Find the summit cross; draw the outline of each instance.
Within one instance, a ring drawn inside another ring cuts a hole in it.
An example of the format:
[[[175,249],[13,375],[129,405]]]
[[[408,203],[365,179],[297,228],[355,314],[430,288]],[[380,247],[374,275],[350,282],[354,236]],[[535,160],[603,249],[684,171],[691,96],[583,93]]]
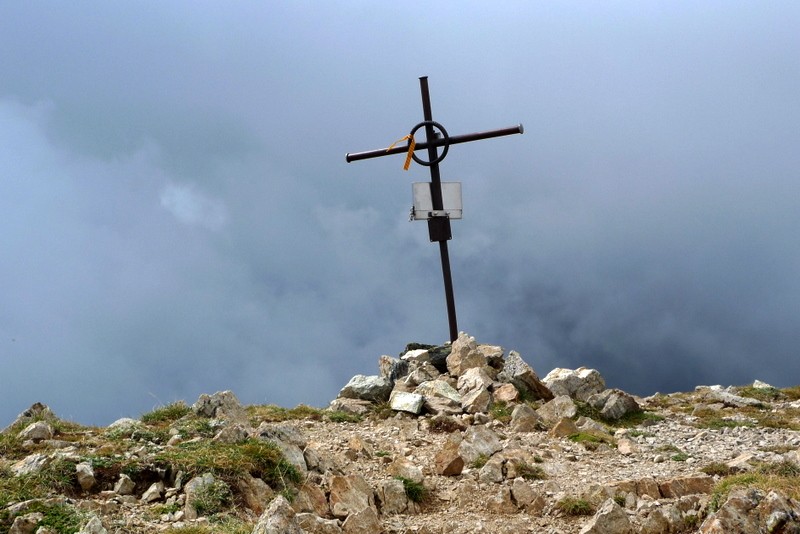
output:
[[[522,124],[513,127],[455,136],[450,136],[442,125],[432,119],[432,115],[427,76],[419,77],[424,120],[413,127],[408,135],[402,139],[408,141],[406,146],[391,146],[387,149],[382,149],[346,154],[346,161],[349,162],[407,152],[406,170],[411,159],[421,165],[429,167],[431,176],[430,189],[431,210],[426,217],[428,224],[430,241],[439,243],[450,334],[450,341],[456,341],[458,332],[454,295],[447,242],[452,238],[449,213],[445,209],[443,198],[439,164],[446,156],[451,145],[478,140],[523,133]],[[413,135],[424,126],[426,138],[424,142],[416,143]],[[413,151],[427,149],[428,161],[420,159]],[[438,148],[442,147],[441,155]]]

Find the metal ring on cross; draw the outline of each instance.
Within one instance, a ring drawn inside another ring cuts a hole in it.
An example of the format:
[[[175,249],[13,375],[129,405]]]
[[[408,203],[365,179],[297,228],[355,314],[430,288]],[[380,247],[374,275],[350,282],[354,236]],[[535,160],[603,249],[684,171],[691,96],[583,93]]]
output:
[[[440,130],[444,141],[442,153],[437,157],[431,161],[425,161],[418,158],[416,154],[412,154],[412,158],[419,164],[425,166],[430,166],[438,163],[442,161],[448,153],[450,142],[450,138],[447,132],[440,123],[431,120],[421,122],[415,126],[411,131],[410,134],[412,138],[417,130],[423,126],[430,125]]]

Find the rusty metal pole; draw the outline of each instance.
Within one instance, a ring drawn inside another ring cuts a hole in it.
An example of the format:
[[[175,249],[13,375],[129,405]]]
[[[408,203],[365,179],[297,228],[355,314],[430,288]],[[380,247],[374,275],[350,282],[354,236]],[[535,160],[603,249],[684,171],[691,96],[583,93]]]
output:
[[[447,241],[452,237],[449,217],[433,217],[428,220],[430,239],[439,243],[441,261],[449,326],[450,340],[455,341],[458,336],[458,330],[454,294]],[[430,166],[432,205],[434,211],[444,211],[441,189],[441,182],[438,161],[438,148],[431,143],[437,138],[434,130],[427,76],[419,77],[425,124],[426,138],[428,145],[428,160],[433,162]]]

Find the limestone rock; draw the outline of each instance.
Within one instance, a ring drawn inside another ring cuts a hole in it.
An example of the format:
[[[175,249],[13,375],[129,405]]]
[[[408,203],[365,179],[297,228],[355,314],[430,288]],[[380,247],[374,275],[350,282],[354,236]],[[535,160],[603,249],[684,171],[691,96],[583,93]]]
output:
[[[420,483],[424,480],[422,469],[406,458],[399,457],[390,464],[387,469],[388,473],[394,476],[408,479]]]
[[[29,424],[36,421],[44,421],[50,423],[58,422],[58,418],[47,405],[37,402],[18,415],[16,419],[7,427],[0,431],[2,434],[14,427],[18,427]]]
[[[462,398],[461,403],[461,407],[464,412],[473,414],[478,413],[483,413],[487,412],[491,401],[491,395],[486,387],[481,387],[468,391]]]
[[[518,432],[532,432],[537,430],[544,424],[542,419],[535,410],[526,404],[521,404],[516,406],[515,406],[511,416],[511,430]]]
[[[483,456],[489,458],[496,452],[502,449],[502,444],[496,433],[490,429],[484,426],[472,426],[467,429],[458,450],[460,455],[467,465],[474,463],[479,457]]]
[[[20,476],[37,473],[52,462],[52,458],[46,454],[36,453],[22,459],[11,465],[11,470],[15,475]]]
[[[364,509],[351,513],[344,522],[342,526],[342,531],[346,534],[379,534],[385,532],[375,509],[373,508],[364,508]]]
[[[358,415],[362,416],[367,414],[371,411],[373,403],[369,401],[365,400],[346,398],[338,398],[331,401],[331,402],[328,408],[329,411],[333,411],[342,412],[354,415]]]
[[[602,417],[611,420],[617,420],[629,414],[640,412],[641,408],[633,397],[623,391],[616,389],[607,389],[600,393],[592,395],[587,399],[588,404],[600,411]]]
[[[152,484],[142,495],[141,500],[144,503],[151,503],[160,500],[164,492],[165,488],[163,482],[157,482]]]
[[[427,410],[435,414],[443,413],[448,414],[454,414],[461,413],[461,395],[447,381],[440,379],[425,382],[419,385],[414,392],[421,395],[425,398],[424,405]]]
[[[477,389],[488,389],[492,384],[492,379],[482,367],[474,367],[466,370],[458,377],[457,386],[458,391],[463,395]]]
[[[295,513],[284,496],[279,495],[271,502],[269,506],[260,517],[251,534],[304,534],[303,530],[298,523]]]
[[[577,413],[577,407],[572,399],[566,395],[560,395],[547,402],[537,410],[537,413],[547,425],[553,425],[563,418],[573,418]]]
[[[763,491],[753,488],[733,490],[726,501],[717,512],[706,518],[698,531],[702,534],[720,534],[734,532],[741,534],[760,534],[766,532],[772,533],[793,534],[800,532],[800,504],[779,492],[771,491],[767,494]]]
[[[245,506],[251,510],[256,514],[261,515],[265,510],[275,493],[269,485],[261,479],[253,476],[248,473],[237,477],[236,484]]]
[[[80,531],[75,534],[108,534],[108,531],[104,527],[100,519],[96,516],[92,516]]]
[[[424,398],[421,394],[393,390],[389,400],[391,408],[396,411],[402,411],[411,413],[416,415],[421,412],[424,402]]]
[[[407,375],[409,368],[408,362],[386,355],[382,355],[379,359],[378,367],[379,367],[380,376],[389,379],[391,383],[392,383]]]
[[[299,489],[297,494],[291,504],[293,509],[298,513],[306,512],[313,513],[319,516],[326,517],[330,515],[330,510],[326,496],[324,492],[318,485],[309,482],[305,482]]]
[[[460,437],[457,439],[448,439],[445,443],[440,451],[435,455],[434,462],[436,474],[447,476],[455,476],[461,474],[465,463],[463,458],[459,453]]]
[[[297,513],[296,518],[298,524],[304,533],[313,534],[342,534],[343,532],[339,521],[335,519],[325,519],[315,514],[309,513]]]
[[[533,489],[530,483],[519,477],[513,480],[511,487],[511,495],[513,500],[519,508],[524,510],[530,514],[540,514],[546,505],[546,500],[543,496]]]
[[[408,507],[408,499],[405,492],[405,488],[403,482],[398,479],[389,479],[380,482],[377,489],[377,494],[382,514],[387,515],[405,513]]]
[[[580,534],[633,534],[634,531],[629,519],[623,508],[612,499],[607,499],[601,506],[590,521],[580,530]]]
[[[517,508],[512,499],[511,489],[507,487],[502,486],[494,497],[489,499],[489,500],[486,504],[487,509],[492,513],[497,514],[512,514],[517,512]]]
[[[671,479],[659,484],[659,490],[662,496],[666,498],[676,498],[688,495],[697,494],[709,494],[713,490],[714,482],[713,477],[705,475],[695,476],[682,477]]]
[[[76,477],[81,488],[85,491],[91,490],[97,482],[94,475],[94,472],[90,463],[86,462],[82,462],[77,464],[76,465]]]
[[[114,487],[114,492],[120,495],[132,495],[135,490],[135,482],[126,474],[123,473],[119,475],[119,478]]]
[[[40,512],[34,512],[18,516],[14,520],[8,532],[10,534],[33,534],[39,522],[44,519],[44,514]]]
[[[187,483],[184,489],[186,497],[185,501],[184,510],[185,517],[190,520],[197,519],[198,515],[194,505],[199,494],[206,488],[214,484],[216,480],[212,473],[206,473],[201,476],[194,477]]]
[[[503,369],[498,376],[498,380],[511,383],[521,392],[529,394],[535,399],[549,400],[553,398],[553,394],[539,378],[535,372],[522,358],[518,352],[511,350],[506,360]]]
[[[446,360],[447,364],[447,370],[452,376],[459,377],[469,368],[480,368],[487,365],[487,360],[485,355],[479,351],[475,339],[462,331],[453,343],[451,351]]]
[[[605,388],[605,381],[597,370],[580,367],[575,370],[559,368],[554,369],[543,378],[542,382],[551,390],[554,395],[566,395],[574,399],[585,401],[593,394],[602,392]]]
[[[554,437],[567,437],[571,435],[575,434],[579,432],[579,430],[575,424],[571,419],[567,418],[562,418],[552,427],[548,434]]]
[[[37,442],[44,440],[52,439],[54,434],[53,427],[45,421],[38,421],[31,423],[19,433],[18,437],[23,440],[30,440]]]
[[[509,404],[518,402],[520,397],[519,391],[517,389],[513,384],[505,383],[496,387],[493,392],[494,400],[497,402],[503,402]]]
[[[392,389],[392,381],[388,378],[381,376],[375,376],[355,375],[339,393],[337,397],[364,400],[372,402],[384,402],[388,400]]]
[[[212,395],[202,394],[192,406],[192,411],[197,415],[202,417],[233,420],[246,419],[246,414],[244,409],[238,399],[232,391],[226,390]]]
[[[366,508],[371,508],[375,512],[375,503],[373,491],[363,477],[357,474],[342,476],[332,476],[329,483],[330,491],[329,501],[332,513],[337,518],[343,519]]]

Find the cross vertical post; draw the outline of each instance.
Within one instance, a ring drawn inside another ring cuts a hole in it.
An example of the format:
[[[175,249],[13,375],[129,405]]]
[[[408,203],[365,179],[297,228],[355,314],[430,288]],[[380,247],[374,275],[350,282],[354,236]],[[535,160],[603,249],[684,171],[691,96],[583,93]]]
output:
[[[450,212],[444,204],[439,164],[446,156],[451,145],[513,134],[523,134],[522,124],[507,128],[456,136],[450,136],[441,124],[433,122],[427,76],[423,76],[419,79],[422,100],[424,121],[416,125],[404,139],[408,139],[408,145],[404,147],[391,146],[387,149],[382,149],[346,154],[346,162],[350,162],[406,152],[407,156],[406,170],[411,159],[419,164],[430,168],[430,208],[425,208],[428,224],[430,241],[439,243],[448,317],[450,340],[455,341],[458,335],[458,331],[453,287],[447,241],[451,239]],[[425,129],[426,141],[415,143],[414,135],[423,125]],[[417,150],[427,149],[428,160],[424,161],[414,154],[415,146]],[[455,218],[460,218],[460,206],[458,214]],[[437,150],[442,146],[442,154]]]
[[[431,217],[428,221],[430,241],[438,241],[439,245],[449,326],[450,340],[455,341],[458,336],[457,317],[447,241],[451,238],[450,219],[445,216]],[[444,211],[441,188],[441,181],[438,160],[438,148],[431,143],[437,138],[434,130],[427,76],[419,77],[425,126],[428,155],[430,164],[432,207],[434,211]]]

